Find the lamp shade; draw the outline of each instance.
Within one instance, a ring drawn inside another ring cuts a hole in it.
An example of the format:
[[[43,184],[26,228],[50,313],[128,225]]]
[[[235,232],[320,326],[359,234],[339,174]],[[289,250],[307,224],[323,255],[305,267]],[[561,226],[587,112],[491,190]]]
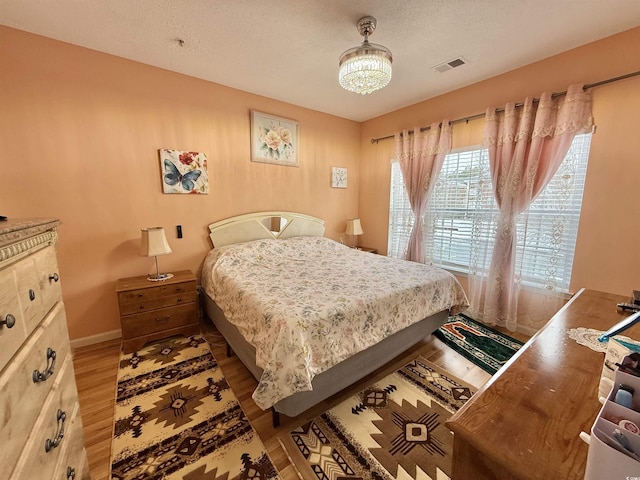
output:
[[[354,219],[351,219],[347,220],[346,229],[345,233],[348,235],[361,235],[364,233],[361,224],[359,217]]]
[[[141,233],[141,240],[139,254],[142,256],[155,256],[169,254],[173,252],[167,241],[163,227],[150,227],[148,228],[142,228]]]

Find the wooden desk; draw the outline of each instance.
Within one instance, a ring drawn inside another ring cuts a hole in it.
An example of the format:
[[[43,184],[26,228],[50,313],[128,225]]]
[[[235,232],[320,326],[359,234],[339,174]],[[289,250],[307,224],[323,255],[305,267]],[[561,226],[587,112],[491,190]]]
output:
[[[583,480],[588,447],[579,437],[581,431],[589,433],[601,405],[598,401],[598,386],[605,355],[578,344],[567,335],[567,330],[578,327],[586,327],[604,331],[628,315],[617,312],[616,303],[629,301],[628,297],[582,289],[497,373],[446,424],[454,433],[453,479],[568,479]],[[623,333],[631,338],[640,339],[640,324]]]

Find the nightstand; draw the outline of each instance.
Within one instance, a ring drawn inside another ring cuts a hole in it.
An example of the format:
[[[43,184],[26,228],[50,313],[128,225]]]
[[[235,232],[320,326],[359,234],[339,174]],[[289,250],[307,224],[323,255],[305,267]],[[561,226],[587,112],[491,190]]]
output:
[[[354,248],[358,249],[356,250],[361,250],[361,251],[370,253],[377,254],[377,249],[372,248],[368,247],[363,247],[359,246]]]
[[[126,353],[130,353],[141,348],[145,343],[180,334],[187,336],[199,333],[198,312],[196,285],[196,279],[191,271],[186,270],[173,273],[173,277],[164,281],[152,282],[147,280],[147,276],[142,276],[119,279],[116,285],[122,330],[122,350]]]

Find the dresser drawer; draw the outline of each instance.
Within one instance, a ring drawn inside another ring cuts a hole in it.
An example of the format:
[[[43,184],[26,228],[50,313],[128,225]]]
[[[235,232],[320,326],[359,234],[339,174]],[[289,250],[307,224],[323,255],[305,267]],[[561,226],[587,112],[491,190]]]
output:
[[[21,453],[11,478],[20,479],[31,479],[50,478],[59,460],[63,444],[71,440],[67,433],[76,413],[79,409],[71,357],[67,356],[61,368],[61,373],[57,378],[29,435],[25,446]],[[25,398],[22,403],[32,405],[31,398]],[[81,422],[80,417],[75,420]],[[63,429],[64,435],[60,436]]]
[[[197,311],[195,303],[187,304],[139,314],[121,317],[123,338],[131,338],[164,331],[183,326],[197,323]]]
[[[78,408],[75,413],[67,431],[65,431],[65,440],[61,446],[62,448],[55,471],[51,478],[54,480],[69,480],[73,479],[77,480],[88,479],[90,478],[86,453],[84,449],[84,439],[81,418]]]
[[[120,315],[128,315],[159,309],[157,308],[171,307],[175,305],[181,305],[187,303],[195,303],[197,298],[195,289],[189,292],[181,293],[174,295],[170,295],[166,297],[155,298],[151,298],[133,303],[127,303],[123,305],[120,305]]]
[[[0,270],[0,321],[6,321],[11,327],[6,324],[0,326],[0,372],[4,369],[7,363],[18,350],[27,336],[27,328],[18,298],[16,283],[13,270],[10,269]]]
[[[10,438],[11,442],[6,442],[0,450],[0,465],[6,466],[8,471],[15,463],[29,433],[31,427],[42,410],[42,405],[62,373],[63,363],[71,364],[70,348],[66,326],[66,319],[62,303],[58,303],[42,324],[29,339],[0,377],[0,429],[3,438]],[[41,374],[37,382],[33,381],[35,370]],[[55,355],[55,361],[47,355],[49,348]],[[50,374],[46,373],[50,369]]]
[[[33,254],[32,258],[35,263],[38,282],[42,299],[43,309],[45,313],[49,311],[58,300],[62,298],[62,293],[55,248],[51,245]]]
[[[174,296],[178,296],[189,293],[195,293],[196,289],[196,281],[186,281],[188,282],[183,282],[156,287],[153,285],[149,287],[122,292],[118,293],[118,299],[121,307],[128,304],[132,304],[136,305],[158,299],[163,297]]]
[[[40,290],[38,274],[33,257],[29,257],[17,263],[13,268],[15,274],[18,293],[18,297],[24,318],[27,334],[30,334],[36,327],[42,319],[44,315],[43,299]]]

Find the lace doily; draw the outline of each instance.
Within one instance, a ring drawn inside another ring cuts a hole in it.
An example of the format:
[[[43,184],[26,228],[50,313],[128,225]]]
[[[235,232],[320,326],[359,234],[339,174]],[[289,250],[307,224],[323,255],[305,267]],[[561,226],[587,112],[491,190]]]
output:
[[[608,347],[608,342],[600,342],[597,338],[605,332],[583,327],[577,327],[579,328],[574,328],[567,331],[568,336],[581,345],[586,346],[592,350],[605,353]]]

